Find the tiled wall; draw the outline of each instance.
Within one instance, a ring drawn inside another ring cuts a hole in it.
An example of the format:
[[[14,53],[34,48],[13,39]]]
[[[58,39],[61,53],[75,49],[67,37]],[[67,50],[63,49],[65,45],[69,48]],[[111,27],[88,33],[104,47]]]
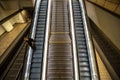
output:
[[[107,9],[108,10],[117,14],[120,15],[120,0],[87,0],[94,3],[102,7]]]

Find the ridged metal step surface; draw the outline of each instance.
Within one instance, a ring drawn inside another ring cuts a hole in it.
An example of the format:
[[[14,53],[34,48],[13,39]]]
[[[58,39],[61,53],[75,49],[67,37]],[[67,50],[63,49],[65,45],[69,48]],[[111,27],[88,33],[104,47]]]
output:
[[[85,37],[84,28],[82,17],[82,14],[80,5],[79,0],[72,0],[73,14],[74,21],[75,27],[76,37],[77,47],[78,59],[79,63],[78,61],[79,67],[80,80],[91,80],[90,68],[88,56],[87,47],[86,41]]]
[[[43,54],[44,46],[45,31],[46,27],[45,29],[46,25],[47,14],[48,0],[41,0],[41,1],[38,14],[37,24],[36,28],[35,43],[34,42],[35,46],[36,49],[34,50],[33,51],[31,64],[30,75],[30,80],[40,80],[41,79],[42,65]]]
[[[71,38],[69,32],[70,34],[70,27],[69,20],[68,16],[69,18],[68,12],[69,14],[68,0],[52,0],[52,9],[51,13],[52,11],[51,18],[52,18],[51,21],[51,28],[49,41],[48,54],[47,61],[47,65],[46,80],[74,80],[74,67],[73,69],[74,64],[73,62],[72,45]]]

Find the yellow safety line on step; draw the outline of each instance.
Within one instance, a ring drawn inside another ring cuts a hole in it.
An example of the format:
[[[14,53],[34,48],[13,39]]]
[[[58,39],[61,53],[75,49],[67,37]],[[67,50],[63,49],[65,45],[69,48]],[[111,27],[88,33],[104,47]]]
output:
[[[65,40],[63,41],[50,41],[48,42],[54,44],[58,44],[63,43],[61,44],[70,43],[72,42],[69,40]]]
[[[51,34],[69,34],[69,32],[51,32]]]

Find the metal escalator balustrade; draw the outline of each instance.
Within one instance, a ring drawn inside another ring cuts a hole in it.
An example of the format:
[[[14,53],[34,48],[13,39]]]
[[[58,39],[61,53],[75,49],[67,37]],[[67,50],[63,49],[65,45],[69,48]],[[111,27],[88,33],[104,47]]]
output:
[[[81,0],[72,0],[73,12],[73,17],[75,30],[76,38],[76,44],[78,56],[79,71],[80,79],[83,80],[98,80],[97,70],[94,56],[92,49],[93,50],[91,46],[91,43],[88,31],[87,26],[86,20],[85,13],[83,5],[83,1]]]
[[[27,62],[25,74],[25,78],[23,79],[28,80],[26,79],[35,80],[39,80],[41,79],[42,67],[43,56],[44,50],[44,44],[45,34],[46,24],[47,14],[48,0],[37,0],[36,3],[36,8],[35,13],[36,11],[35,16],[33,26],[31,38],[35,39],[34,40],[35,49],[31,50],[33,49],[29,48]]]

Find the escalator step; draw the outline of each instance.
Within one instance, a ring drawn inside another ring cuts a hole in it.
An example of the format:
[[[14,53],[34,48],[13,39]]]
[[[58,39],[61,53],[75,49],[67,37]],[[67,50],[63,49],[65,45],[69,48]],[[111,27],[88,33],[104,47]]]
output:
[[[80,62],[79,66],[82,67],[88,67],[89,66],[88,62]]]
[[[79,57],[87,57],[87,54],[85,53],[81,53],[77,55],[79,55]]]
[[[41,70],[39,69],[41,68],[35,67],[31,69],[31,71],[34,75],[34,73],[38,73],[39,74]]]
[[[42,55],[38,54],[33,54],[33,58],[42,58]],[[42,50],[41,49],[41,51],[42,51]]]
[[[87,62],[88,60],[88,58],[86,57],[80,57],[78,58],[80,62],[85,62],[83,61]]]
[[[87,72],[81,72],[80,76],[83,77],[84,77],[87,78],[85,77],[90,77],[90,74]],[[86,80],[84,78],[82,79]]]
[[[40,73],[31,73],[30,76],[31,79],[36,80],[34,79],[39,79],[40,80]]]
[[[41,62],[43,60],[40,58],[35,58],[31,61],[34,63]]]
[[[35,62],[33,62],[31,67],[34,68],[40,68],[41,66],[42,65],[38,65],[42,63],[40,62],[33,63]]]
[[[80,70],[82,72],[86,71],[84,72],[89,72],[90,71],[88,67],[81,67]]]

